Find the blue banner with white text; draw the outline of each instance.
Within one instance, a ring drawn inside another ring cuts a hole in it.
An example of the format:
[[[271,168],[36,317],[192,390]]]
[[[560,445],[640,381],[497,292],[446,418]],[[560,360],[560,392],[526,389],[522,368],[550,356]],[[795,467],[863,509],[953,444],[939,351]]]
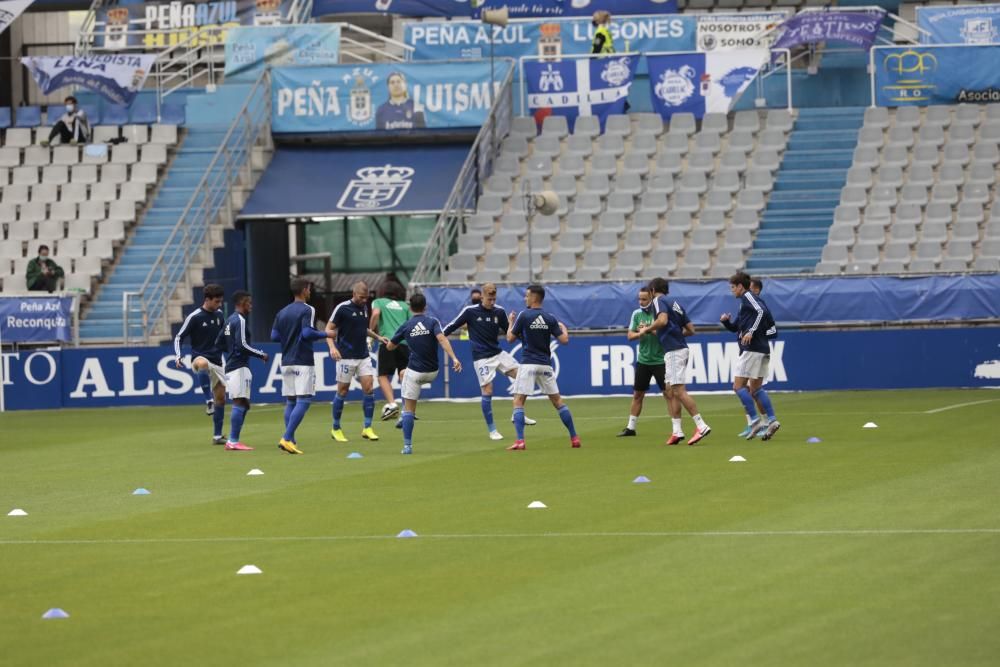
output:
[[[507,0],[402,0],[313,0],[313,17],[319,17],[331,14],[354,13],[389,13],[402,16],[423,17],[478,17],[481,10],[508,7],[510,18],[578,16],[589,16],[595,11],[603,9],[613,12],[616,16],[663,13],[673,13],[677,11],[677,0],[534,0],[530,2],[512,3]]]
[[[527,103],[529,110],[539,124],[550,115],[566,116],[570,128],[574,127],[577,116],[597,116],[603,128],[608,115],[624,113],[629,90],[634,79],[639,56],[617,56],[611,57],[567,59],[556,62],[528,61],[524,63],[524,77],[528,92]]]
[[[0,297],[0,340],[3,344],[22,343],[68,342],[72,340],[73,298],[53,296],[21,297]]]
[[[1000,58],[1000,45],[987,46],[932,46],[876,47],[873,51],[876,106],[950,105],[960,103],[981,104],[1000,102],[1000,69],[996,65]]]
[[[997,43],[1000,39],[1000,4],[971,4],[967,5],[934,7],[916,6],[917,27],[926,32],[921,33],[921,42],[927,44],[959,44],[984,45]]]
[[[783,332],[771,344],[769,389],[789,391],[942,387],[1000,387],[1000,327],[890,330]],[[4,353],[6,407],[12,410],[64,408],[190,405],[193,413],[203,405],[203,395],[193,372],[174,368],[173,351],[167,347],[150,348],[88,348]],[[626,396],[632,393],[636,348],[622,333],[596,336],[572,335],[568,345],[553,344],[552,361],[560,391],[565,396]],[[686,380],[690,391],[729,391],[740,352],[734,335],[718,328],[701,331],[688,340],[690,351]],[[269,343],[260,346],[272,357],[268,363],[251,362],[253,403],[282,403],[280,348]],[[468,368],[461,373],[447,372],[447,397],[471,399],[478,397],[481,391],[471,366],[470,342],[453,339],[454,351]],[[315,350],[317,401],[332,401],[336,388],[335,365],[320,343]],[[245,431],[249,442],[276,438],[283,429],[280,413],[260,412]],[[443,369],[437,380],[422,390],[421,399],[444,398],[446,373]],[[511,396],[510,379],[500,374],[495,383],[495,396]],[[330,413],[314,410],[306,419],[327,420]],[[361,400],[360,387],[354,382],[348,400]],[[518,345],[503,345],[519,358]],[[429,312],[440,317],[452,312]]]
[[[647,56],[651,97],[655,111],[666,119],[677,113],[685,112],[694,114],[697,119],[708,113],[727,113],[758,74],[769,56],[766,49],[713,50],[707,53],[685,53],[665,55]]]
[[[255,81],[266,67],[334,65],[338,64],[341,29],[339,24],[319,24],[284,26],[239,27],[229,30],[225,45],[225,81]]]
[[[48,94],[66,86],[80,86],[96,92],[114,104],[130,105],[143,85],[157,56],[150,54],[122,54],[118,55],[64,56],[27,56],[20,59],[44,94]]]
[[[297,68],[273,68],[272,73],[272,131],[282,133],[348,132],[357,131],[401,131],[482,126],[488,116],[493,99],[489,61],[447,64],[419,63]],[[494,78],[497,89],[513,64],[505,60],[496,63]]]

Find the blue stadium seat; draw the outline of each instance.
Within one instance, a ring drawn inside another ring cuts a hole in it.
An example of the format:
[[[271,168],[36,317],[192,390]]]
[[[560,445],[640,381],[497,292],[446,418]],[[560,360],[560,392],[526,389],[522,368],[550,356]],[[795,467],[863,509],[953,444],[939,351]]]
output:
[[[66,111],[64,105],[49,105],[47,108],[47,122],[50,126],[55,124]]]
[[[126,107],[122,105],[109,105],[105,107],[101,124],[108,125],[123,125],[128,124],[128,111]]]
[[[11,109],[8,107],[0,107],[0,129],[6,129],[10,127],[12,122],[12,118]]]
[[[160,123],[167,125],[175,125],[179,126],[185,124],[185,105],[175,103],[173,104],[164,104],[161,110],[161,114]]]
[[[41,123],[41,109],[37,106],[25,106],[17,108],[16,116],[15,127],[22,128],[31,128],[38,127]]]
[[[156,106],[154,100],[147,98],[139,98],[133,104],[131,108],[131,121],[133,124],[146,125],[150,125],[157,122]]]

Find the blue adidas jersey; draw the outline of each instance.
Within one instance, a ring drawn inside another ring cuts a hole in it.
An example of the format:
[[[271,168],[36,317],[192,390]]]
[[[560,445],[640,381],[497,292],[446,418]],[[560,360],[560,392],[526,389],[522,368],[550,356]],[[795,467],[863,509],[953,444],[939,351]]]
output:
[[[752,335],[750,345],[744,345],[740,339],[740,351],[749,351],[770,354],[770,347],[767,339],[777,334],[776,325],[763,300],[746,291],[740,299],[740,309],[735,322],[736,333],[741,338],[748,333]]]
[[[201,356],[206,358],[211,364],[222,365],[223,361],[223,343],[219,338],[224,326],[224,318],[221,310],[210,312],[199,307],[192,311],[184,321],[174,340],[175,357],[180,359],[182,340],[189,338],[193,357]]]
[[[498,340],[501,335],[505,335],[509,324],[508,316],[503,308],[495,305],[491,308],[486,308],[480,304],[467,306],[450,322],[445,326],[443,331],[446,336],[453,333],[464,325],[468,327],[470,344],[471,343],[473,360],[485,359],[498,355],[501,351]]]
[[[442,333],[441,323],[435,318],[423,314],[419,314],[412,317],[399,328],[390,340],[397,345],[406,342],[410,350],[407,368],[420,373],[439,371],[439,356],[438,351],[440,346],[436,336]]]
[[[671,301],[666,295],[655,298],[653,302],[653,315],[658,318],[660,313],[665,313],[669,316],[667,326],[655,331],[665,352],[688,348],[683,331],[685,327],[690,321],[684,310],[676,301]]]
[[[323,333],[315,330],[315,308],[303,302],[295,301],[285,307],[277,314],[272,329],[272,339],[281,344],[282,352],[282,366],[315,366],[314,358],[313,341],[324,337]]]
[[[226,321],[221,337],[226,356],[225,372],[229,373],[239,368],[248,367],[251,358],[255,357],[263,360],[266,353],[250,345],[250,335],[246,327],[246,320],[242,314],[235,311]]]
[[[425,127],[424,113],[415,111],[413,100],[407,100],[401,104],[394,104],[389,100],[376,109],[376,128],[389,130],[396,129],[412,129]]]
[[[367,344],[369,323],[369,314],[366,305],[357,305],[351,299],[338,304],[332,313],[331,320],[337,328],[336,346],[344,359],[363,359],[369,357],[369,352]]]
[[[534,309],[526,309],[520,313],[515,321],[511,330],[514,335],[518,337],[522,344],[521,355],[521,364],[551,365],[550,339],[561,335],[561,329],[555,317],[539,309]]]

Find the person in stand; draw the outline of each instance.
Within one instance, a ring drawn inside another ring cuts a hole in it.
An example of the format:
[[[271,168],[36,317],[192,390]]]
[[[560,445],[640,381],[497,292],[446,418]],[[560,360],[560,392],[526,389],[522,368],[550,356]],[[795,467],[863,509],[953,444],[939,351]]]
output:
[[[611,14],[605,10],[599,10],[594,12],[592,20],[592,24],[595,29],[591,52],[592,55],[599,55],[607,56],[615,54],[614,40],[610,30]]]
[[[39,291],[54,292],[57,288],[60,281],[64,276],[64,270],[53,260],[49,258],[49,247],[43,244],[39,246],[38,255],[28,263],[26,271],[26,284],[29,291]]]
[[[90,136],[90,125],[86,113],[79,105],[75,97],[69,96],[64,99],[65,107],[65,112],[53,126],[48,139],[41,141],[42,145],[49,145],[58,136],[62,144],[79,144],[88,143]]]

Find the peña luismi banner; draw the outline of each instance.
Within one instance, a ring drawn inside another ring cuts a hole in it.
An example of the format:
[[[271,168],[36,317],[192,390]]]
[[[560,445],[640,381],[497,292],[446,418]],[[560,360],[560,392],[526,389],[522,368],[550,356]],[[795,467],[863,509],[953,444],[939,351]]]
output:
[[[478,61],[443,65],[432,63],[376,64],[360,66],[304,67],[273,68],[272,73],[272,131],[280,133],[295,133],[422,130],[481,126],[488,116],[493,97],[490,87],[490,62]],[[497,89],[513,65],[508,61],[498,61],[496,65],[494,80]]]
[[[949,105],[961,103],[982,104],[1000,102],[1000,70],[996,67],[1000,54],[1000,45],[984,46],[928,46],[876,47],[871,52],[875,92],[875,104],[879,106],[918,106],[936,104]]]

